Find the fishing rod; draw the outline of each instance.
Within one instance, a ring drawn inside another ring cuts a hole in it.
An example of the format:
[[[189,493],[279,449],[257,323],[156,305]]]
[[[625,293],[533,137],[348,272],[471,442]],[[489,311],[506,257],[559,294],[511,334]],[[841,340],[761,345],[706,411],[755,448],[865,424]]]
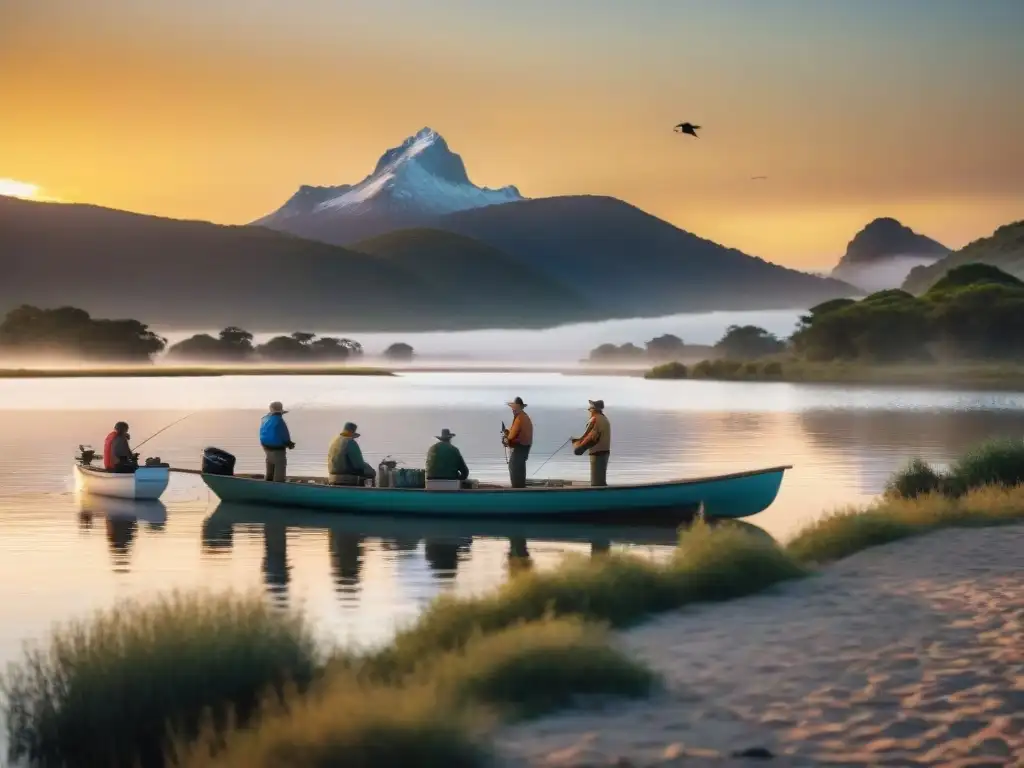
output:
[[[508,430],[503,420],[501,423],[501,430],[503,449],[505,457],[506,465],[510,465],[509,448],[507,440]]]
[[[185,416],[175,421],[161,429],[134,447],[133,451],[136,451],[144,445],[162,433],[174,426],[199,413],[199,410],[188,414]]]
[[[572,438],[570,437],[554,452],[533,472],[531,476],[534,475],[542,469],[548,462],[552,458],[560,452],[567,445],[571,442]]]

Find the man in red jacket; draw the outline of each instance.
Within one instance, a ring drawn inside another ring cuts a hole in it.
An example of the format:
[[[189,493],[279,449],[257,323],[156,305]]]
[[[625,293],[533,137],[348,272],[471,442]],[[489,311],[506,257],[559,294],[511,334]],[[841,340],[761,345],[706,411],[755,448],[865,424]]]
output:
[[[137,466],[137,461],[135,456],[131,451],[129,443],[130,437],[128,433],[129,425],[124,422],[117,422],[112,432],[107,435],[104,444],[103,460],[105,470],[113,472],[133,472]]]

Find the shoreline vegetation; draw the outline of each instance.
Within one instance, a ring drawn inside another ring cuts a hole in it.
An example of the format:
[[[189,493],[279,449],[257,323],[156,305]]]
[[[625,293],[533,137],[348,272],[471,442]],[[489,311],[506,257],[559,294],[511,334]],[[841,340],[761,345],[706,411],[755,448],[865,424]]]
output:
[[[656,562],[630,554],[606,554],[590,560],[571,556],[553,570],[522,570],[492,593],[469,597],[440,596],[383,648],[362,651],[322,647],[302,614],[273,610],[261,596],[174,595],[146,603],[132,601],[55,629],[48,644],[32,645],[3,678],[10,757],[38,765],[180,766],[184,768],[297,766],[309,764],[491,766],[495,755],[489,740],[497,726],[596,699],[645,696],[661,685],[649,667],[628,657],[608,630],[629,628],[658,613],[765,592],[783,583],[812,576],[820,567],[868,548],[941,529],[1024,523],[1024,440],[987,443],[968,452],[946,472],[937,472],[917,459],[894,475],[884,495],[865,508],[840,510],[807,526],[785,545],[738,528],[700,523],[680,533],[678,550],[668,560]]]
[[[93,377],[122,378],[154,378],[291,375],[300,376],[395,376],[394,372],[388,369],[362,366],[328,365],[238,365],[180,366],[150,365],[117,367],[45,368],[0,368],[0,379],[67,378],[89,378]]]

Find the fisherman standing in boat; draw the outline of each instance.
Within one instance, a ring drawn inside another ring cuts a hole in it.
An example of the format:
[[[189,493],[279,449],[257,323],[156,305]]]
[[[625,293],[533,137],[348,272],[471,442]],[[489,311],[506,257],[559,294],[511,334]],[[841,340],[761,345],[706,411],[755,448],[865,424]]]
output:
[[[262,419],[260,429],[260,442],[265,452],[266,458],[266,466],[265,481],[286,482],[287,450],[295,448],[295,444],[291,441],[289,429],[283,418],[285,411],[281,402],[275,401],[270,404],[269,411]]]
[[[137,467],[137,457],[130,449],[129,425],[125,422],[120,421],[115,424],[113,431],[107,435],[104,442],[103,461],[105,470],[118,473],[133,473]]]
[[[351,486],[362,486],[365,479],[376,479],[376,470],[365,461],[357,441],[360,436],[356,424],[349,422],[344,425],[343,431],[331,442],[328,454],[328,469],[329,481],[332,485]]]
[[[590,400],[589,405],[590,419],[583,435],[579,438],[572,438],[575,455],[580,455],[589,450],[590,458],[590,486],[595,487],[607,486],[607,469],[610,455],[611,437],[611,429],[609,420],[604,414],[604,400]]]
[[[526,488],[526,466],[533,440],[533,427],[531,419],[525,412],[526,405],[518,395],[513,401],[507,403],[513,412],[513,420],[511,425],[505,432],[503,438],[503,444],[511,449],[508,466],[512,488]]]
[[[429,448],[426,458],[426,480],[458,480],[464,483],[469,478],[469,470],[459,449],[451,441],[455,434],[447,428],[443,428],[435,443]]]

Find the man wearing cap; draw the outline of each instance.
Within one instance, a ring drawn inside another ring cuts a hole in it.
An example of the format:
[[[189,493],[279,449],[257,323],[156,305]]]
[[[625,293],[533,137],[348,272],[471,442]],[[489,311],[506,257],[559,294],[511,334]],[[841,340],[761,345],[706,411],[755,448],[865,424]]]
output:
[[[503,443],[511,449],[509,460],[509,468],[511,488],[526,488],[526,466],[533,440],[533,427],[531,419],[525,412],[526,406],[521,397],[517,397],[508,403],[513,413],[513,420],[511,425],[505,433]]]
[[[445,427],[437,438],[437,442],[429,448],[426,458],[426,480],[453,480],[466,481],[469,476],[468,468],[459,449],[451,443],[451,439],[456,435]]]
[[[574,450],[577,456],[589,450],[590,458],[590,486],[595,487],[607,486],[607,469],[610,455],[611,435],[610,422],[604,414],[604,400],[590,400],[589,407],[590,418],[583,436],[579,438],[572,438]]]
[[[344,425],[343,431],[331,442],[328,454],[328,479],[332,485],[355,486],[362,486],[366,479],[372,479],[376,478],[376,472],[364,459],[357,441],[360,436],[355,423],[349,422]]]
[[[260,429],[260,442],[265,452],[266,458],[265,480],[269,481],[286,482],[287,449],[292,449],[296,445],[291,441],[289,429],[283,418],[285,411],[281,402],[275,401],[270,404],[269,411],[262,419]]]

